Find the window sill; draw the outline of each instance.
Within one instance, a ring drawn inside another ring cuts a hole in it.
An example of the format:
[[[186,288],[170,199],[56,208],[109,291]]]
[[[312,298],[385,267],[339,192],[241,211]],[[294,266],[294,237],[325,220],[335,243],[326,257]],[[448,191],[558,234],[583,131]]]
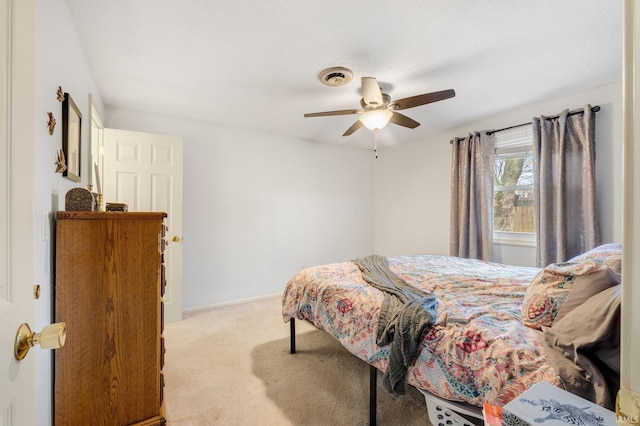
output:
[[[493,243],[495,244],[516,246],[531,247],[536,247],[536,233],[510,232],[494,232],[493,237]]]

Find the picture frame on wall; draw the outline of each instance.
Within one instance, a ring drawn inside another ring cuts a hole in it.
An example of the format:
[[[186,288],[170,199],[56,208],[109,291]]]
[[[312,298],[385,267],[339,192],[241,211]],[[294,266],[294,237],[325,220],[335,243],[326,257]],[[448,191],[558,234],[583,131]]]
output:
[[[80,111],[70,95],[65,92],[62,104],[62,148],[65,155],[67,168],[62,175],[75,182],[81,183],[81,133],[82,115]]]

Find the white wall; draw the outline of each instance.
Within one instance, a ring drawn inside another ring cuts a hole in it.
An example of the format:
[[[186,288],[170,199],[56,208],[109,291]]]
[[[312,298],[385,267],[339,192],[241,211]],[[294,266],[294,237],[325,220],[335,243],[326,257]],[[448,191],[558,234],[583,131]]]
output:
[[[576,109],[588,104],[601,106],[596,119],[596,172],[598,205],[602,242],[622,242],[622,170],[621,83],[615,83],[567,97],[520,107],[499,115],[447,130],[429,137],[380,150],[380,157],[375,165],[374,220],[375,252],[386,255],[395,255],[413,253],[430,253],[449,254],[450,175],[451,153],[450,140],[454,137],[462,137],[474,130],[496,129],[531,121],[534,116],[558,114],[565,108]],[[503,247],[497,248],[494,261],[535,266],[535,248]]]
[[[184,254],[183,289],[184,308],[189,309],[249,298],[280,293],[288,280],[300,267],[340,261],[370,254],[373,247],[373,191],[371,183],[373,156],[369,151],[319,143],[204,122],[108,108],[105,117],[106,127],[183,136],[184,142],[184,233],[182,242]]]
[[[52,219],[56,211],[64,209],[64,198],[67,191],[80,185],[55,173],[56,152],[62,147],[62,103],[57,101],[56,94],[58,86],[71,95],[82,114],[82,165],[83,187],[87,184],[89,141],[89,117],[88,94],[94,94],[94,102],[99,110],[103,108],[101,102],[64,0],[36,0],[36,60],[35,138],[34,251],[35,268],[34,275],[36,281],[41,287],[41,298],[34,302],[34,329],[38,330],[53,321],[54,260],[53,256],[54,228]],[[37,403],[36,420],[38,425],[51,425],[51,351],[36,350],[32,352],[36,359],[36,399]],[[53,112],[58,122],[53,135],[49,135],[47,126],[48,118],[47,112]],[[49,239],[43,240],[43,228],[48,229]],[[43,223],[43,215],[50,218]]]

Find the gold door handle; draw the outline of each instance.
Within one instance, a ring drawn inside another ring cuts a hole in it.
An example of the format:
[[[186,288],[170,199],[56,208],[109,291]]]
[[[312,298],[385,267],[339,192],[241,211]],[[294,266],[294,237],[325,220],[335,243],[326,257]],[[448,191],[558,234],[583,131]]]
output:
[[[175,234],[172,238],[172,242],[176,242],[180,241],[180,238],[176,235]]]
[[[39,334],[32,331],[27,323],[21,324],[16,335],[14,347],[14,355],[17,360],[22,360],[33,346],[40,345],[41,349],[58,349],[64,346],[66,339],[66,323],[62,322],[45,326]]]

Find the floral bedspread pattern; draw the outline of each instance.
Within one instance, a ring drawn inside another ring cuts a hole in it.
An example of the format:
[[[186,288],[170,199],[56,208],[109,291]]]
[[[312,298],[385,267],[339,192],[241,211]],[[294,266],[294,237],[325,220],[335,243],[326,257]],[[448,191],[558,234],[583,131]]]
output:
[[[388,258],[391,270],[411,285],[436,295],[440,303],[435,324],[423,339],[417,361],[408,371],[406,381],[414,386],[446,399],[465,402],[478,406],[485,402],[504,405],[537,382],[544,381],[560,387],[557,373],[545,357],[541,332],[524,326],[521,319],[521,312],[526,286],[540,270],[536,268],[509,266],[472,259],[465,259],[440,255],[413,255]],[[337,338],[347,350],[382,371],[386,370],[389,356],[389,346],[376,346],[377,318],[383,298],[382,292],[370,286],[363,280],[357,267],[351,261],[314,267],[299,272],[287,283],[282,300],[284,321],[294,318],[307,320]]]

